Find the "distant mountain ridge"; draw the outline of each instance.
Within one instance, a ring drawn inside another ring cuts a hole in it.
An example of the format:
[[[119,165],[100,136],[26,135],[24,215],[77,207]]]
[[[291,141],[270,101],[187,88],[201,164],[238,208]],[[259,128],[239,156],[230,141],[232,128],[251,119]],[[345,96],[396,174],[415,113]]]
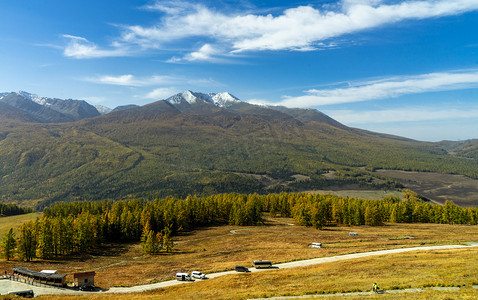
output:
[[[463,144],[467,147],[424,142],[348,127],[316,110],[256,105],[245,102],[228,93],[202,93],[185,91],[165,99],[141,106],[127,106],[102,115],[96,110],[92,118],[78,113],[85,101],[52,99],[20,93],[0,93],[0,120],[16,120],[16,123],[0,121],[0,201],[11,203],[24,201],[42,208],[56,201],[118,199],[135,197],[152,199],[156,197],[199,195],[219,193],[261,193],[308,190],[343,184],[359,184],[365,186],[395,188],[396,182],[371,172],[376,169],[408,170],[463,174],[478,179],[477,142]],[[445,150],[445,146],[458,154],[452,154]]]
[[[83,100],[75,100],[69,99],[65,100],[54,98],[43,97],[22,91],[18,92],[4,93],[0,93],[0,102],[4,104],[20,110],[30,116],[31,121],[43,123],[56,123],[71,122],[94,117],[101,115],[96,108]],[[15,116],[10,114],[9,119],[15,119]]]

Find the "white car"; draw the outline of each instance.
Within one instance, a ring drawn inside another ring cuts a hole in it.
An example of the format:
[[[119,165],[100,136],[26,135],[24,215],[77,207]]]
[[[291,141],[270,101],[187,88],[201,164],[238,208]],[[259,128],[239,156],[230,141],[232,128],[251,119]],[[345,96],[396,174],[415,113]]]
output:
[[[322,248],[322,244],[320,243],[311,243],[313,244],[309,245],[310,247],[317,248]]]
[[[191,277],[197,279],[207,279],[206,275],[198,271],[194,271],[191,273]]]

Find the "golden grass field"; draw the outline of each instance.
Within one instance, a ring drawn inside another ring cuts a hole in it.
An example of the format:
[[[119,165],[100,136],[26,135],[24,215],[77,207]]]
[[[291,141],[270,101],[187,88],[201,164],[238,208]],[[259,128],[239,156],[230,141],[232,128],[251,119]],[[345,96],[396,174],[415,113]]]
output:
[[[389,224],[379,227],[362,226],[358,227],[340,226],[327,228],[321,231],[311,228],[288,224],[294,220],[281,218],[272,219],[267,216],[263,226],[222,226],[203,228],[174,237],[176,245],[173,253],[154,256],[143,255],[138,244],[113,244],[100,249],[95,255],[81,256],[56,261],[12,262],[0,261],[0,273],[15,266],[23,266],[34,270],[55,269],[64,274],[69,274],[67,279],[72,281],[72,273],[79,271],[96,270],[95,284],[102,288],[152,283],[172,279],[176,272],[198,270],[207,273],[233,269],[236,264],[250,266],[255,259],[267,259],[275,263],[311,258],[369,251],[426,245],[453,244],[469,241],[478,241],[478,226],[434,224]],[[463,285],[478,284],[478,250],[466,249],[422,252],[414,252],[369,258],[357,259],[302,268],[275,270],[260,273],[231,275],[201,282],[132,295],[93,295],[86,297],[69,296],[64,298],[81,299],[159,299],[244,299],[252,297],[330,293],[349,291],[368,291],[374,279],[384,289],[416,287],[431,285]],[[475,290],[463,289],[459,292],[451,292],[451,299],[458,299],[457,293],[471,294],[470,299],[478,298]],[[391,299],[407,299],[404,295],[380,295],[381,299],[385,296]],[[321,242],[324,247],[320,249],[307,247],[311,242]],[[60,296],[43,296],[39,299],[56,299]],[[358,237],[350,237],[348,232],[358,232]],[[439,297],[446,292],[429,292]]]
[[[467,286],[457,291],[431,291],[411,293],[375,295],[370,295],[370,299],[477,299],[478,291],[470,286],[478,283],[478,264],[476,260],[478,249],[465,249],[463,250],[447,250],[418,252],[357,259],[300,268],[277,270],[257,273],[229,275],[213,279],[136,294],[122,294],[75,296],[43,296],[39,299],[183,299],[245,299],[259,297],[285,296],[362,291],[370,291],[372,282],[376,280],[382,288],[387,290],[394,289],[415,288],[431,286]],[[342,299],[363,299],[363,296],[336,297]]]
[[[32,220],[34,220],[38,217],[40,217],[42,213],[38,212],[34,212],[36,213],[32,213],[20,215],[5,217],[0,217],[0,237],[2,237],[11,229],[9,228],[14,228],[14,231],[20,225],[25,222]]]

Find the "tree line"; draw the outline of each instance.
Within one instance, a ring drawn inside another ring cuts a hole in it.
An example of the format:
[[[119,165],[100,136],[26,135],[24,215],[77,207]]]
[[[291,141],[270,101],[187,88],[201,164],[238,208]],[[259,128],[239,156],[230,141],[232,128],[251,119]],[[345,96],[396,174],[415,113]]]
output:
[[[32,208],[24,207],[13,204],[6,204],[0,203],[0,216],[10,216],[23,214],[32,213],[34,210]]]
[[[415,223],[478,224],[478,208],[461,208],[448,201],[443,207],[424,201],[416,193],[406,190],[404,202],[396,197],[388,197],[383,200],[368,200],[339,197],[331,195],[315,195],[306,193],[292,194],[287,193],[263,195],[220,194],[206,197],[168,198],[145,201],[137,200],[86,202],[59,202],[45,209],[41,217],[21,225],[18,229],[19,237],[15,239],[12,229],[3,240],[4,255],[7,259],[12,258],[15,247],[18,259],[29,261],[36,257],[45,259],[77,253],[88,253],[96,247],[107,242],[140,242],[145,253],[152,254],[171,251],[174,246],[172,237],[179,232],[191,230],[197,227],[223,224],[240,225],[254,225],[262,223],[262,212],[269,212],[272,216],[293,217],[300,225],[313,227],[320,229],[338,224],[381,226],[384,222],[405,223]]]
[[[396,197],[387,197],[382,200],[366,200],[354,198],[347,198],[330,195],[314,195],[305,193],[295,194],[277,194],[264,196],[263,211],[267,211],[274,215],[294,218],[302,226],[313,226],[319,229],[324,227],[338,224],[347,225],[363,225],[380,226],[386,222],[397,223],[428,223],[451,224],[463,224],[478,225],[478,208],[464,208],[456,206],[451,201],[447,201],[445,205],[433,205],[412,191],[404,190],[404,202]]]
[[[78,253],[87,253],[103,243],[110,242],[117,242],[140,241],[145,253],[156,254],[163,251],[168,252],[173,248],[172,236],[178,232],[190,230],[196,227],[217,224],[254,225],[262,221],[260,201],[257,195],[224,194],[202,198],[190,197],[182,200],[174,198],[157,199],[151,202],[138,200],[87,202],[63,202],[57,203],[44,210],[43,215],[35,220],[24,223],[18,228],[19,234],[15,244],[18,258],[22,260],[29,261],[36,257],[43,259]],[[10,241],[15,238],[5,236],[4,241],[4,256],[6,251],[11,253],[13,245]]]

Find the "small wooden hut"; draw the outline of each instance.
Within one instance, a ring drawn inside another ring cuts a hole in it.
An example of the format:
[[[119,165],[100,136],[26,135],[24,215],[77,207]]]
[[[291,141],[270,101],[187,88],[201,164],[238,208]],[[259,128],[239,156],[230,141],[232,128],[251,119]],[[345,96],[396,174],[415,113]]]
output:
[[[90,286],[94,286],[94,282],[95,272],[93,271],[88,272],[74,273],[73,277],[74,279],[74,286],[77,287]]]

